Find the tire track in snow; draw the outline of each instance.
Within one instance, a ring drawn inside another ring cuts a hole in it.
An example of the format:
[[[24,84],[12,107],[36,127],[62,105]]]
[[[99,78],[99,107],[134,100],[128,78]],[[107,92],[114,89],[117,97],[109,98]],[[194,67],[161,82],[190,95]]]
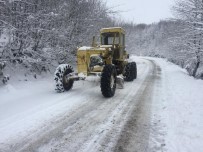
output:
[[[103,98],[98,92],[99,86],[90,88],[81,92],[78,96],[77,92],[67,94],[67,98],[72,98],[75,100],[81,100],[81,96],[85,96],[80,103],[81,104],[75,106],[72,110],[59,116],[55,117],[51,120],[43,127],[33,133],[31,133],[17,144],[12,146],[8,151],[92,151],[112,151],[115,146],[123,128],[134,108],[135,107],[131,105],[136,105],[138,101],[135,101],[137,94],[143,91],[142,88],[143,84],[148,77],[147,76],[150,71],[149,69],[150,65],[148,61],[144,60],[143,59],[143,63],[139,65],[138,78],[137,80],[131,83],[126,83],[124,90],[117,90],[115,96],[109,99]]]
[[[116,141],[116,136],[118,136],[120,128],[122,127],[124,121],[121,119],[126,119],[127,114],[129,110],[130,105],[128,104],[132,99],[137,91],[140,87],[144,78],[137,81],[139,82],[131,83],[127,83],[126,89],[129,89],[123,92],[125,90],[116,90],[120,93],[113,98],[109,99],[110,102],[106,102],[99,107],[88,114],[83,118],[78,121],[72,126],[68,127],[63,136],[60,140],[56,139],[51,140],[51,142],[46,145],[41,147],[40,150],[41,151],[92,151],[90,150],[96,151],[102,149],[108,146],[108,150],[110,145],[101,144],[103,141],[107,141],[108,134],[112,133],[112,128],[117,127],[118,129],[113,136],[115,136],[114,138],[110,137],[112,141]],[[139,75],[147,75],[147,68]],[[118,122],[121,122],[119,128],[118,126]],[[135,88],[135,84],[138,86]],[[124,95],[127,94],[127,96]]]
[[[74,99],[76,103],[80,103],[72,107],[73,108],[72,110],[65,113],[64,112],[56,117],[43,123],[40,127],[33,130],[29,131],[26,136],[22,135],[24,136],[18,135],[20,136],[14,139],[8,139],[6,144],[1,144],[5,146],[0,147],[0,151],[4,152],[6,151],[10,152],[11,151],[20,151],[26,147],[28,147],[34,143],[41,142],[41,144],[45,142],[51,138],[53,136],[55,136],[60,133],[60,129],[66,128],[66,124],[64,124],[66,119],[71,119],[69,118],[74,117],[75,120],[70,120],[69,122],[71,123],[79,119],[80,115],[79,116],[75,116],[80,109],[81,115],[86,114],[87,110],[83,114],[83,110],[80,108],[82,107],[86,107],[86,110],[91,109],[92,105],[96,106],[96,104],[102,104],[102,100],[94,103],[88,101],[94,101],[92,96],[89,95],[89,91],[93,92],[93,93],[97,94],[97,89],[96,91],[94,86],[90,89],[81,91],[79,97],[77,91],[82,89],[74,89],[72,92],[67,94],[63,93],[58,96],[57,101],[59,101],[59,103],[56,102],[55,104],[47,106],[45,110],[49,109],[58,110],[58,108],[53,107],[63,105],[64,102],[70,102],[72,98],[73,99]],[[82,102],[81,100],[81,96],[83,96]],[[22,121],[23,124],[23,120],[18,120]]]
[[[121,133],[120,137],[114,150],[112,151],[125,152],[125,151],[132,152],[138,152],[142,151],[147,152],[151,152],[151,149],[149,149],[149,140],[151,125],[151,106],[153,99],[153,95],[156,90],[154,87],[155,84],[157,79],[160,79],[158,75],[160,71],[158,70],[159,68],[153,61],[149,60],[151,68],[151,72],[146,78],[141,88],[135,98],[138,102],[136,102],[138,103],[133,105],[133,109],[130,114],[130,116],[123,129]]]
[[[132,105],[137,104],[137,102],[134,98],[141,89],[142,91],[142,86],[144,81],[145,81],[145,76],[149,73],[149,69],[146,66],[145,70],[138,74],[139,77],[144,76],[144,77],[140,78],[137,79],[135,83],[130,82],[127,84],[131,84],[130,85],[127,92],[124,92],[127,94],[120,102],[115,108],[113,112],[109,115],[109,117],[106,122],[99,127],[97,127],[101,130],[97,132],[101,132],[99,136],[97,135],[91,140],[83,146],[84,148],[83,150],[82,147],[79,151],[89,152],[100,151],[104,151],[108,152],[109,151],[113,151],[114,148],[120,135],[120,133],[129,117],[133,107]],[[136,83],[136,88],[135,86]]]

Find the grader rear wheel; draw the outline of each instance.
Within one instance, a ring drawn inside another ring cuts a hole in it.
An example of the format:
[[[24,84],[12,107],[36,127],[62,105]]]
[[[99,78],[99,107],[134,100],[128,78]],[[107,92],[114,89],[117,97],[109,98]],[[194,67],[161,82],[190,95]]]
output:
[[[54,79],[56,83],[56,88],[54,89],[58,92],[62,92],[70,90],[73,86],[74,80],[68,79],[68,74],[72,73],[73,72],[74,72],[73,68],[71,68],[73,67],[67,64],[61,64],[63,65],[59,65],[57,69],[56,68],[55,77]]]
[[[133,81],[134,79],[134,74],[133,70],[134,72],[133,68],[133,64],[132,63],[128,63],[125,68],[125,75],[124,73],[125,79],[123,80],[128,81]]]
[[[103,70],[102,72],[101,79],[101,91],[104,97],[113,97],[115,93],[116,87],[116,70],[115,66],[111,65],[106,65]]]
[[[133,78],[136,79],[137,77],[137,66],[135,62],[130,63],[132,64],[133,72]]]

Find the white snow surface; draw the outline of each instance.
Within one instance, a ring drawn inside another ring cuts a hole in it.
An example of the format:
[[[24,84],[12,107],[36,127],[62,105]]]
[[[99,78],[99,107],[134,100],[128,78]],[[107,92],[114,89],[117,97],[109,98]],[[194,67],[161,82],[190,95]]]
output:
[[[82,51],[93,50],[95,49],[95,47],[83,46],[78,49],[78,50]],[[100,47],[96,48],[96,50],[105,50],[105,48],[98,48]],[[109,45],[105,47],[111,46]]]
[[[84,51],[93,49],[93,47],[83,46],[84,47],[80,47],[79,50]]]
[[[166,61],[162,59],[153,59],[161,68],[161,80],[159,85],[160,87],[160,94],[156,97],[154,97],[153,114],[152,123],[154,127],[151,132],[151,138],[153,138],[151,141],[152,145],[162,140],[164,142],[159,146],[165,147],[163,151],[176,152],[201,152],[203,148],[203,92],[203,81],[190,77],[186,71],[178,66]]]
[[[155,85],[160,89],[159,93],[153,95],[152,113],[151,120],[151,131],[149,141],[150,146],[157,151],[176,152],[200,152],[203,148],[203,109],[203,80],[197,80],[189,76],[186,71],[175,65],[163,59],[140,57],[133,56],[131,59],[137,61],[138,69],[147,70],[143,68],[142,63],[147,59],[153,60],[160,69],[160,78]],[[43,126],[48,126],[53,127],[51,122],[53,118],[56,120],[76,107],[84,106],[90,100],[89,98],[91,93],[92,99],[97,96],[104,100],[100,92],[99,82],[92,83],[86,82],[76,82],[72,90],[68,92],[60,93],[55,93],[53,78],[42,78],[44,79],[22,82],[11,82],[7,85],[0,88],[0,151],[9,150],[10,143],[18,143],[18,140],[22,139],[34,132],[35,132],[35,136],[32,138],[37,138],[38,131],[43,130]],[[118,91],[123,92],[132,92],[128,86],[124,89]],[[120,116],[119,110],[115,110],[112,117]],[[100,128],[108,128],[110,124],[104,123]],[[122,102],[120,106],[124,106],[126,102]],[[88,145],[83,149],[89,149]],[[148,73],[142,71],[143,75]],[[98,131],[103,130],[98,127]],[[111,121],[111,116],[108,120]],[[67,132],[67,128],[64,132]]]
[[[42,127],[48,121],[53,117],[58,115],[67,110],[70,110],[72,106],[78,102],[76,98],[70,102],[67,102],[65,94],[59,94],[54,91],[53,80],[49,78],[38,81],[28,82],[21,82],[13,84],[9,84],[0,89],[0,135],[1,133],[0,142],[0,147],[2,146],[1,144],[13,138],[19,138],[25,136],[32,130],[32,131]]]

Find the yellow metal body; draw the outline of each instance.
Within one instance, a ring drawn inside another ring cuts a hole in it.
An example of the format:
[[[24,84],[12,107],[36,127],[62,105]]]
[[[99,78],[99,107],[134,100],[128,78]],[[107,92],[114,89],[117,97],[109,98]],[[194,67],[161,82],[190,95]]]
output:
[[[128,55],[127,54],[125,50],[125,32],[122,28],[118,27],[113,27],[115,28],[104,28],[100,30],[101,40],[101,45],[97,46],[97,44],[96,46],[93,39],[92,47],[82,47],[78,48],[77,53],[77,67],[78,73],[82,73],[87,76],[95,72],[102,72],[103,66],[97,66],[96,68],[92,69],[90,67],[90,60],[91,56],[95,56],[96,55],[101,56],[101,57],[105,64],[120,64],[118,65],[122,70],[127,63],[127,61],[126,60]],[[107,34],[114,35],[113,42],[112,44],[106,44],[103,42],[103,38],[105,34]],[[116,44],[115,42],[115,37],[118,39]]]
[[[90,66],[90,59],[91,55],[100,55],[104,57],[106,56],[107,58],[105,60],[106,64],[112,64],[112,59],[110,56],[108,59],[107,55],[108,57],[108,48],[91,47],[82,47],[78,49],[77,54],[77,65],[78,73],[83,73],[84,75],[88,75],[92,72],[93,73],[94,71],[91,71]],[[102,69],[101,67],[101,71],[96,71],[101,73]]]
[[[117,32],[125,34],[124,28],[123,30],[121,27],[111,27],[113,28],[109,27],[111,28],[102,28],[100,31],[101,35],[103,33],[111,33],[109,32],[116,33]]]

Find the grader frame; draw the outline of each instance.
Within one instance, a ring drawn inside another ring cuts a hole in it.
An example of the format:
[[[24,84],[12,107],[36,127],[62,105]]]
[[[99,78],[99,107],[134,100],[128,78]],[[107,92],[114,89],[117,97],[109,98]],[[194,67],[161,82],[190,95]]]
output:
[[[104,97],[110,97],[114,96],[116,88],[116,82],[123,89],[124,78],[126,81],[133,81],[137,76],[137,68],[135,62],[129,63],[128,60],[129,56],[125,49],[125,31],[120,27],[114,27],[112,28],[102,28],[100,31],[100,45],[95,44],[95,38],[93,38],[92,47],[82,47],[78,48],[77,53],[77,72],[76,74],[71,66],[67,64],[59,65],[55,73],[56,89],[58,92],[62,92],[66,90],[70,90],[73,86],[73,82],[79,80],[85,80],[87,76],[94,75],[100,75],[100,83],[101,91]]]

